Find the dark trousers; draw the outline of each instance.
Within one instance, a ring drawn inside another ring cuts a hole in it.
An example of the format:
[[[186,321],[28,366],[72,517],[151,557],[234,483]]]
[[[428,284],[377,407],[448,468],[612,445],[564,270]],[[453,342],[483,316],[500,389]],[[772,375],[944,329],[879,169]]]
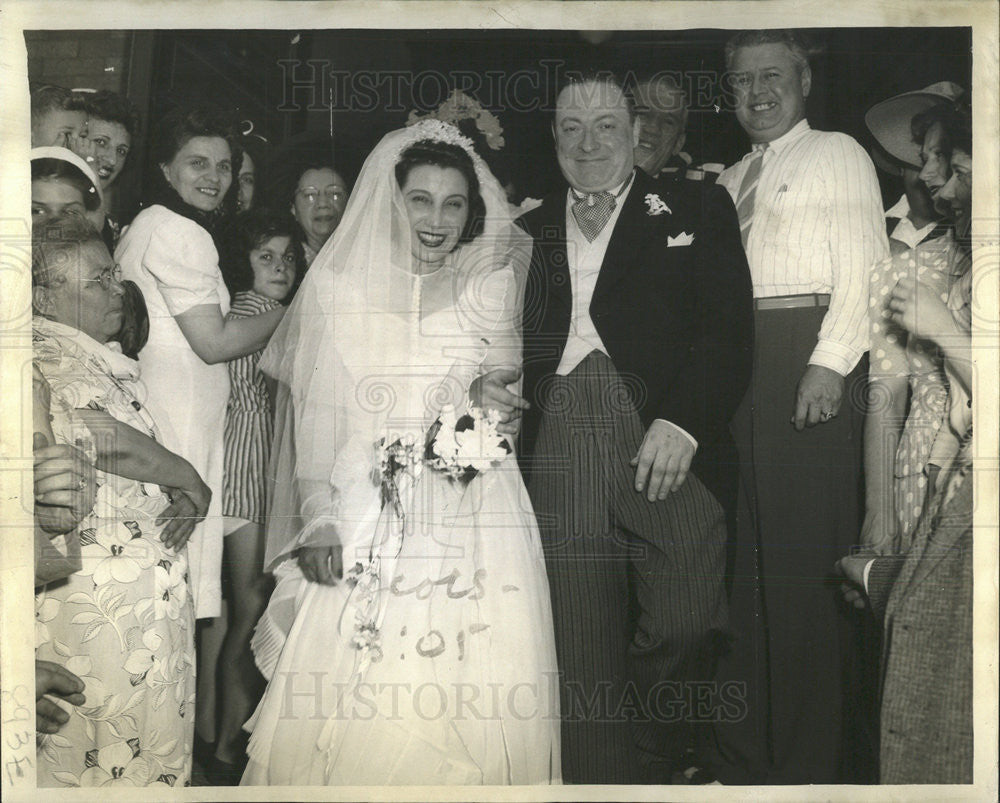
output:
[[[695,476],[689,475],[684,487],[664,501],[651,503],[634,489],[635,468],[631,466],[645,431],[622,382],[608,357],[594,351],[568,377],[552,377],[542,395],[543,417],[533,457],[529,491],[541,531],[552,598],[562,703],[562,765],[564,781],[579,783],[619,783],[668,782],[670,765],[683,746],[692,706],[692,680],[707,688],[712,678],[714,637],[726,628],[726,606],[723,588],[725,525],[721,507]]]
[[[872,687],[863,685],[865,669],[859,649],[861,616],[843,603],[832,565],[858,541],[862,507],[861,466],[866,359],[847,378],[839,415],[831,421],[799,432],[791,425],[797,386],[814,346],[826,307],[756,312],[754,374],[751,387],[732,424],[740,456],[741,481],[731,620],[734,639],[731,650],[720,660],[718,681],[738,683],[745,689],[745,716],[718,722],[702,751],[726,784],[833,783],[864,780],[865,765],[870,766],[874,735]]]

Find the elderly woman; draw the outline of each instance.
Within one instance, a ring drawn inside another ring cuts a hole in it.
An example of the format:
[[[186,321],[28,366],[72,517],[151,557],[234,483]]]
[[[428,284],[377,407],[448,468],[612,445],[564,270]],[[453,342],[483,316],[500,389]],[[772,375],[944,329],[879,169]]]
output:
[[[302,231],[302,239],[307,265],[311,265],[316,255],[337,227],[344,212],[349,192],[348,185],[332,165],[320,160],[305,162],[298,176],[291,198],[291,212]]]
[[[106,245],[112,240],[104,214],[105,196],[103,190],[104,185],[88,163],[74,152],[62,147],[42,147],[31,150],[32,168],[32,220],[34,225],[42,224],[51,219],[63,216],[74,216],[85,219],[101,231]],[[133,282],[124,282],[125,290],[122,327],[113,339],[120,343],[125,354],[134,360],[148,337],[148,314],[142,294]]]
[[[866,474],[866,514],[861,543],[880,554],[901,554],[907,552],[940,466],[948,464],[958,445],[947,425],[946,408],[949,389],[939,345],[893,320],[887,303],[899,282],[921,282],[942,298],[953,295],[971,265],[960,238],[953,231],[891,257],[873,270],[870,302],[871,332],[870,404],[865,436]],[[874,108],[881,125],[872,129],[899,157],[920,168],[920,178],[929,190],[940,213],[956,222],[957,208],[941,199],[941,192],[952,177],[949,159],[956,145],[967,139],[966,151],[971,148],[971,129],[968,117],[957,111],[951,103],[924,90],[895,97]]]
[[[93,786],[113,783],[185,785],[190,779],[195,671],[193,642],[194,624],[185,545],[195,522],[206,514],[210,492],[190,463],[163,447],[140,385],[138,363],[124,356],[111,338],[121,326],[122,292],[120,273],[95,228],[69,216],[34,227],[32,252],[34,361],[52,392],[52,433],[57,444],[91,443],[96,467],[97,503],[79,522],[82,568],[65,581],[45,586],[36,595],[36,659],[60,665],[84,681],[86,702],[72,709],[62,731],[41,738],[38,749],[39,786]]]
[[[223,432],[229,389],[227,361],[262,349],[284,313],[282,308],[240,320],[226,320],[231,300],[223,280],[212,232],[220,222],[222,210],[235,208],[234,174],[239,170],[238,150],[234,155],[233,132],[227,120],[213,110],[177,110],[163,118],[152,152],[159,168],[158,183],[143,210],[124,233],[115,255],[125,278],[133,280],[141,290],[149,310],[149,338],[139,357],[145,386],[165,415],[164,438],[167,446],[190,461],[214,493],[208,519],[196,530],[189,547],[197,617],[218,617],[221,606],[221,568],[223,528],[220,504],[223,487]]]

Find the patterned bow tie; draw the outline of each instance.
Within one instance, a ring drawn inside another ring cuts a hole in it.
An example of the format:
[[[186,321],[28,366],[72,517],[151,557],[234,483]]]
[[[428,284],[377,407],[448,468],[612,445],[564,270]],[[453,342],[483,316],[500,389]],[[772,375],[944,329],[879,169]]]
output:
[[[608,222],[616,206],[615,197],[610,191],[603,191],[580,197],[572,206],[573,214],[581,230],[589,242],[592,242]]]

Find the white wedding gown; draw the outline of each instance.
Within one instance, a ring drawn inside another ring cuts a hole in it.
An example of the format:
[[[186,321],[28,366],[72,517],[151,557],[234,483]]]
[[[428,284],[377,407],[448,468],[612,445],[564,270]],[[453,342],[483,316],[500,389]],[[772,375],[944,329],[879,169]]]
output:
[[[380,586],[371,598],[342,580],[332,587],[306,581],[293,558],[276,568],[277,587],[253,641],[258,663],[270,683],[247,728],[252,730],[244,785],[546,784],[560,781],[558,686],[549,594],[535,517],[513,454],[465,487],[426,467],[414,484],[401,486],[405,535],[391,503],[382,508],[379,488],[371,478],[370,444],[353,440],[355,477],[345,478],[343,503],[353,526],[341,529],[344,571],[375,556],[379,564]],[[410,353],[379,368],[357,366],[357,396],[390,394],[392,433],[412,435],[419,444],[443,403],[453,402],[488,360],[489,338],[461,317],[451,293],[457,282],[445,270],[414,280],[412,308],[425,311],[397,324],[420,327],[408,338]],[[377,648],[359,649],[356,642],[366,635],[357,625],[372,620],[379,630]],[[498,270],[492,280],[513,281]]]

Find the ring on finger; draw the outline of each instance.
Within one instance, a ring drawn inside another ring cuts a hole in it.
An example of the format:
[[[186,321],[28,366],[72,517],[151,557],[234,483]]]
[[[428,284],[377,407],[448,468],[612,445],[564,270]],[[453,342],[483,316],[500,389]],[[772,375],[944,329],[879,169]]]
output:
[[[821,419],[824,421],[828,421],[832,419],[836,416],[836,413],[831,411],[822,411],[821,414]]]

